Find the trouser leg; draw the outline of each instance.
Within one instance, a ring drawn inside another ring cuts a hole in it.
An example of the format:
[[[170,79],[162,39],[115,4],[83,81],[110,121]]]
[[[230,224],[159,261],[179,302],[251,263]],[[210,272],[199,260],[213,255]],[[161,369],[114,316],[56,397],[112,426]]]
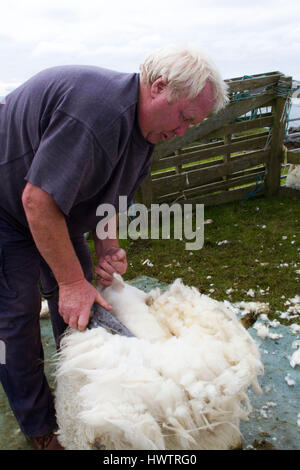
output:
[[[39,290],[40,266],[40,256],[32,241],[31,241],[1,222],[0,231],[0,339],[5,344],[5,363],[0,365],[0,379],[7,396],[13,412],[24,434],[35,437],[50,433],[57,428],[53,399],[44,373],[43,358],[39,319],[41,302]]]
[[[41,258],[33,242],[29,240],[0,220],[0,340],[5,349],[5,363],[0,365],[0,379],[13,411],[23,433],[29,436],[34,437],[45,435],[57,429],[53,396],[50,391],[44,372],[43,360],[44,358],[39,324],[41,302],[39,284],[41,273]],[[92,280],[92,265],[89,251],[84,240],[82,238],[74,240],[74,247],[82,264],[88,280]],[[66,327],[58,312],[57,303],[50,301],[52,323],[57,346],[59,339]],[[42,276],[45,283],[50,286],[55,281],[47,265],[43,261],[42,266]]]
[[[58,311],[58,288],[56,280],[51,270],[44,260],[42,258],[40,272],[42,288],[42,293],[47,293],[50,297],[47,301],[48,305],[54,338],[57,350],[59,349],[60,343],[60,339],[66,329],[68,325],[64,321],[62,317]]]

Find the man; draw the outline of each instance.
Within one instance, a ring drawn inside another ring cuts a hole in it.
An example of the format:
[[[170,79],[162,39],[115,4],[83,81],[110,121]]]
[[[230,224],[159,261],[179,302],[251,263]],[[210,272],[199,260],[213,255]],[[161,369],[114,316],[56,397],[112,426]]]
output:
[[[93,273],[91,258],[83,234],[88,231],[95,233],[97,223],[96,208],[103,203],[112,203],[118,210],[118,197],[125,194],[131,202],[139,185],[150,170],[153,149],[156,142],[183,135],[190,124],[197,124],[213,111],[220,109],[226,101],[226,88],[214,66],[201,54],[186,49],[164,48],[150,55],[141,66],[141,73],[125,74],[95,67],[75,66],[55,67],[39,73],[8,95],[4,104],[0,106],[0,338],[5,344],[6,363],[0,365],[1,382],[20,427],[37,449],[56,449],[60,447],[54,433],[57,428],[53,398],[44,374],[39,322],[41,300],[39,286],[40,280],[45,291],[53,291],[58,284],[59,302],[53,299],[49,301],[52,325],[57,346],[61,335],[67,326],[83,331],[87,325],[92,304],[97,301],[107,309],[111,308],[92,285]],[[124,275],[127,268],[126,252],[119,248],[116,234],[112,239],[99,240],[95,235],[95,248],[98,261],[95,270],[103,285],[110,285],[114,271]]]

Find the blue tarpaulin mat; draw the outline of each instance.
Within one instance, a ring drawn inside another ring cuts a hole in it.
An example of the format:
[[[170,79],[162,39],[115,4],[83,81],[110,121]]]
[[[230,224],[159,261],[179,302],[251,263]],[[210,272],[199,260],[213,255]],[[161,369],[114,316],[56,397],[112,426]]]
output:
[[[275,340],[268,338],[262,339],[258,337],[255,328],[251,327],[248,331],[260,346],[261,357],[264,365],[264,376],[260,377],[259,381],[263,394],[257,395],[250,389],[248,395],[254,411],[249,415],[249,421],[240,423],[244,446],[252,446],[255,442],[263,446],[265,441],[280,450],[300,450],[300,366],[292,367],[290,363],[291,356],[295,351],[294,347],[300,336],[293,334],[290,327],[281,325],[271,330],[281,337]]]

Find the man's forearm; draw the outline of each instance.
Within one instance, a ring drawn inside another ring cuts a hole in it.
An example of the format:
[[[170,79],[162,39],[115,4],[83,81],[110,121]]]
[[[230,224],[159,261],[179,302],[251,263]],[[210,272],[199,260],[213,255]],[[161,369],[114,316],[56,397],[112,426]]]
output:
[[[41,254],[50,267],[56,279],[59,284],[69,284],[83,279],[84,275],[79,261],[77,257],[70,239],[64,215],[60,210],[53,199],[49,194],[34,186],[28,183],[23,194],[22,201],[33,238],[38,249]]]
[[[114,272],[123,275],[127,269],[126,250],[119,248],[119,244],[117,234],[117,227],[118,215],[116,215],[114,220],[110,221],[115,228],[115,230],[111,237],[112,238],[98,239],[96,231],[93,231],[93,235],[97,260],[97,264],[95,268],[95,271],[97,275],[97,279],[102,285],[107,286],[112,283]]]
[[[117,238],[113,239],[109,239],[109,238],[102,240],[98,238],[96,232],[94,231],[92,232],[94,241],[96,255],[98,259],[104,254],[108,252],[110,248],[118,248],[119,246],[118,240]]]
[[[108,252],[110,248],[118,248],[119,246],[117,235],[118,214],[116,214],[114,224],[112,224],[112,226],[114,225],[116,229],[115,233],[113,238],[100,239],[97,237],[96,230],[92,231],[93,238],[94,242],[96,255],[98,259],[106,252],[107,253]]]

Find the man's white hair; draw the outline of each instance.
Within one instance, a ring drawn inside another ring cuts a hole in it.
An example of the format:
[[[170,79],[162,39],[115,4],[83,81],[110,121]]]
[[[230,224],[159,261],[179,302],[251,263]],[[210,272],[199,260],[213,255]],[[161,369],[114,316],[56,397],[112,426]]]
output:
[[[164,83],[168,84],[170,102],[180,98],[185,98],[192,99],[199,95],[208,80],[213,84],[215,104],[212,112],[217,112],[225,106],[228,101],[227,91],[227,87],[216,67],[210,59],[200,50],[193,49],[189,47],[180,47],[171,45],[157,50],[149,55],[140,66],[140,72],[141,80],[144,85],[150,86],[161,76]]]

